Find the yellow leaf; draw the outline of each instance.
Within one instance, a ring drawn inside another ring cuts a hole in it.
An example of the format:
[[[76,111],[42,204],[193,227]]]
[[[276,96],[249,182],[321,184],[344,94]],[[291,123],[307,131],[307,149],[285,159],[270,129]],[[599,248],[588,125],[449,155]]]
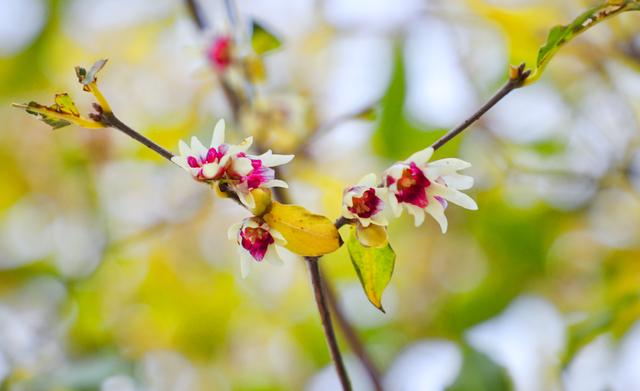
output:
[[[369,247],[380,248],[387,246],[388,242],[388,237],[387,232],[385,227],[379,226],[373,224],[367,227],[357,226],[356,233],[357,238],[363,246]]]
[[[343,244],[340,236],[332,221],[321,215],[313,214],[304,208],[299,206],[281,204],[273,201],[271,211],[264,216],[264,220],[274,229],[281,233],[287,241],[286,248],[293,252],[303,256],[319,256],[336,251]]]

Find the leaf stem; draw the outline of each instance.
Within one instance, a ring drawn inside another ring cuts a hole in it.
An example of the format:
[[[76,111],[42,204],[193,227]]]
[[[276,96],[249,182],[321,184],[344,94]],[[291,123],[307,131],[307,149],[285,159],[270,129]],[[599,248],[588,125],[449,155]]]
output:
[[[344,391],[351,391],[352,387],[339,349],[332,323],[328,305],[327,306],[326,291],[323,285],[318,263],[319,257],[305,257],[310,273],[315,299],[321,319],[326,339],[332,358],[334,362],[337,375]]]
[[[468,128],[505,97],[513,91],[523,86],[524,83],[531,73],[531,70],[525,70],[525,64],[523,63],[517,68],[512,69],[514,73],[503,87],[499,90],[477,111],[457,127],[453,129],[432,144],[431,147],[436,150],[443,146],[454,138]]]

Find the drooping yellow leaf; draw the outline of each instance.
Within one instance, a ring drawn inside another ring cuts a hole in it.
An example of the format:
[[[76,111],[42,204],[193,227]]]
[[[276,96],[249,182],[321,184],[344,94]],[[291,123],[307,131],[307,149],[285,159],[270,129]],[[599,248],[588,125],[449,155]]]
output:
[[[303,256],[319,256],[336,251],[341,246],[342,242],[338,231],[331,220],[324,216],[314,214],[302,207],[294,205],[285,205],[277,202],[273,202],[270,212],[264,215],[264,220],[274,229],[280,232],[288,242],[286,246],[290,251]]]
[[[357,238],[355,229],[352,228],[350,236],[347,242],[347,247],[354,267],[368,299],[375,307],[384,312],[381,301],[383,292],[390,280],[393,272],[396,257],[394,251],[388,243],[384,246],[379,248],[363,246],[359,239]]]
[[[54,129],[58,129],[69,125],[74,124],[87,128],[101,128],[105,126],[100,123],[80,116],[79,112],[75,104],[68,94],[64,93],[55,95],[54,104],[50,106],[45,106],[33,101],[26,104],[13,104],[14,107],[23,109],[28,113],[36,116]]]

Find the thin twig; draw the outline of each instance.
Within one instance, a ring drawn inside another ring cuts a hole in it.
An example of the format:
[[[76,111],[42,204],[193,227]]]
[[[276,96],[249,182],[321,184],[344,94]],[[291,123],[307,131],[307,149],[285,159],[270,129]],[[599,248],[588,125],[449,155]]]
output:
[[[186,4],[188,8],[193,19],[197,25],[200,30],[205,30],[207,27],[207,23],[206,19],[203,14],[198,2],[195,0],[186,0]]]
[[[376,391],[383,391],[380,373],[370,358],[355,329],[346,318],[338,302],[334,291],[331,286],[327,283],[328,280],[321,273],[321,281],[323,281],[324,291],[328,304],[336,318],[337,323],[342,330],[345,338],[360,361],[371,379]]]
[[[161,156],[170,161],[174,155],[170,152],[144,136],[131,128],[118,119],[113,113],[104,113],[99,116],[104,124],[117,129],[149,148],[157,153]]]
[[[331,319],[331,317],[327,303],[326,296],[326,291],[324,290],[318,263],[318,257],[304,257],[309,269],[316,302],[321,319],[326,339],[336,370],[339,379],[342,386],[343,390],[348,391],[352,390],[350,382],[337,342]]]
[[[494,106],[514,90],[522,87],[525,81],[529,76],[531,72],[530,70],[525,70],[525,64],[521,64],[515,71],[517,72],[515,75],[511,76],[507,83],[488,101],[477,111],[460,125],[450,131],[430,146],[435,150],[439,149],[441,147],[468,128]]]

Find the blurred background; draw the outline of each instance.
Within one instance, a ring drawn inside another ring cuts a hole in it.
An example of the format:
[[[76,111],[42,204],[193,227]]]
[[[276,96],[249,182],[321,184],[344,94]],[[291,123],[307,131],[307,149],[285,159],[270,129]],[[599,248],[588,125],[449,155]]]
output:
[[[238,257],[226,229],[247,212],[193,181],[182,171],[115,130],[87,130],[74,126],[54,131],[33,117],[10,107],[10,102],[52,102],[54,93],[69,92],[84,113],[93,99],[79,88],[72,67],[110,58],[99,83],[119,118],[173,152],[179,140],[196,135],[207,141],[216,119],[227,118],[230,140],[269,130],[264,142],[280,153],[297,153],[284,172],[296,202],[318,213],[338,217],[342,188],[426,146],[468,116],[505,81],[507,64],[532,63],[551,26],[567,22],[597,1],[563,0],[237,0],[239,23],[254,17],[281,37],[283,47],[263,57],[267,75],[254,108],[236,120],[205,52],[213,38],[230,28],[223,0],[201,0],[211,29],[199,32],[182,0],[0,0],[0,381],[6,390],[338,390],[303,261],[287,252],[283,268],[260,263],[246,280],[240,278]],[[513,93],[464,135],[437,152],[436,158],[456,156],[471,162],[476,184],[471,193],[481,208],[476,213],[449,207],[449,232],[443,236],[432,219],[417,229],[406,215],[392,223],[389,236],[398,256],[392,281],[384,294],[385,315],[368,303],[344,248],[321,261],[348,319],[353,323],[381,371],[388,390],[640,390],[640,16],[629,12],[593,29],[562,50],[538,83]],[[341,340],[356,391],[373,389],[362,368]]]

